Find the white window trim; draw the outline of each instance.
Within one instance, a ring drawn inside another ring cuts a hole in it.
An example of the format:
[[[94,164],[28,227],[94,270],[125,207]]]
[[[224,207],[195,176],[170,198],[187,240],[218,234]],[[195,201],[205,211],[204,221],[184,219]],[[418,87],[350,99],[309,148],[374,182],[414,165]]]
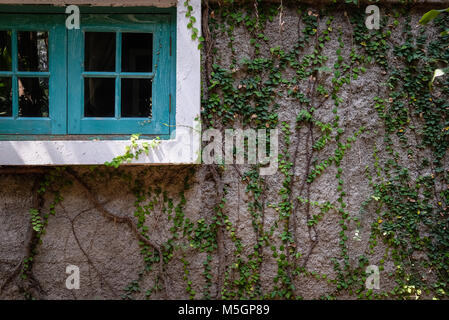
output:
[[[176,129],[169,140],[162,140],[156,148],[150,150],[148,155],[142,154],[139,160],[132,162],[138,164],[192,164],[200,162],[201,134],[200,116],[201,92],[201,65],[200,50],[198,50],[198,42],[191,39],[191,30],[187,28],[188,20],[185,16],[186,10],[183,1],[179,1],[177,7],[177,41],[176,45],[177,55],[176,86]],[[125,153],[125,147],[131,145],[129,140],[106,140],[98,141],[64,140],[40,141],[0,141],[0,165],[96,165],[103,164]],[[201,0],[190,0],[196,20],[196,27],[201,30]],[[141,139],[138,144],[151,141]]]

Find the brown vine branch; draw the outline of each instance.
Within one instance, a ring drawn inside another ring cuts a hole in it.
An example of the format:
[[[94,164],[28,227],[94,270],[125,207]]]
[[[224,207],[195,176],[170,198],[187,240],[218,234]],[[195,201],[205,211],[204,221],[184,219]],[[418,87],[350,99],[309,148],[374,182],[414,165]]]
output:
[[[158,244],[142,235],[139,231],[136,225],[133,220],[129,217],[116,215],[107,210],[94,195],[94,193],[90,187],[85,183],[73,169],[67,167],[66,173],[68,174],[86,190],[86,194],[89,200],[102,215],[109,220],[118,223],[126,224],[132,231],[139,241],[151,247],[156,250],[159,256],[159,270],[160,274],[164,281],[166,298],[168,298],[168,293],[170,289],[167,279],[164,275],[164,268],[163,264],[164,262],[162,250]]]
[[[205,55],[204,53],[205,61],[205,70],[206,86],[209,87],[210,85],[210,79],[212,71],[212,59],[211,52],[213,47],[213,43],[211,35],[209,28],[209,17],[210,13],[209,2],[208,0],[204,1],[204,6],[202,18],[202,32],[204,39],[205,46],[204,47]]]
[[[86,210],[85,210],[79,213],[72,219],[71,219],[67,216],[67,212],[65,208],[61,203],[60,205],[61,207],[66,214],[68,220],[70,221],[72,233],[77,244],[80,250],[83,254],[91,267],[93,268],[100,278],[101,281],[106,284],[106,285],[114,295],[114,296],[119,297],[119,296],[115,291],[112,285],[104,278],[102,274],[95,265],[90,257],[86,251],[84,250],[78,237],[75,228],[75,221],[84,213],[91,210],[92,209]]]
[[[46,292],[42,289],[38,280],[36,280],[32,272],[32,267],[33,261],[28,261],[29,266],[25,271],[24,269],[26,260],[35,256],[37,247],[40,239],[37,232],[36,232],[30,222],[28,228],[25,243],[26,243],[23,258],[21,262],[16,267],[9,277],[3,283],[0,288],[0,295],[15,279],[19,288],[22,293],[30,295],[39,299]],[[44,205],[44,199],[38,192],[40,186],[40,182],[43,178],[44,169],[39,172],[32,172],[39,175],[35,177],[35,180],[32,189],[32,208],[37,209],[40,213]],[[20,277],[23,274],[27,276],[24,278]],[[9,174],[15,174],[11,170]],[[5,168],[1,168],[2,172]],[[14,170],[18,168],[10,168]]]
[[[223,229],[222,224],[217,227],[217,248],[219,260],[218,267],[218,275],[217,294],[216,293],[217,300],[220,296],[222,291],[224,280],[225,255],[224,240],[224,233]],[[217,170],[217,168],[214,164],[208,167],[216,185],[217,193],[217,206],[219,205],[224,195],[224,184],[220,175]]]
[[[300,187],[298,196],[301,196],[306,186],[306,198],[309,199],[311,191],[311,185],[306,182],[310,173],[311,163],[313,156],[313,148],[314,142],[313,129],[313,123],[309,121],[305,148],[306,152],[306,164],[304,178]],[[308,233],[310,244],[308,252],[304,258],[301,268],[305,268],[314,249],[318,242],[318,233],[315,226],[308,226]],[[310,103],[308,106],[308,112],[315,102],[315,95],[317,83],[319,82],[318,77],[318,72],[316,69],[313,74],[310,76],[308,85],[307,94],[309,97]],[[293,218],[295,230],[294,237],[296,240],[296,213],[300,204],[298,198],[295,198],[291,217]],[[299,143],[299,131],[296,127],[297,141],[293,171],[296,167],[297,154]],[[307,202],[305,210],[306,216],[306,220],[310,221],[310,203]],[[319,40],[319,32],[317,31],[315,35],[315,48],[318,48]],[[292,189],[295,181],[292,178],[291,187]],[[315,237],[311,235],[313,230]],[[318,20],[318,25],[319,23],[319,17]]]

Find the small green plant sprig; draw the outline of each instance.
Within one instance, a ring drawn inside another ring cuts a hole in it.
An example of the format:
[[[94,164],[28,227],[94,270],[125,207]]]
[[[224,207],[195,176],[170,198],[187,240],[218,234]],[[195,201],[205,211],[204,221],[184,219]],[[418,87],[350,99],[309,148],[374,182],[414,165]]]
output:
[[[39,211],[36,209],[30,209],[29,211],[31,219],[31,223],[34,231],[35,231],[39,234],[42,230],[44,226],[43,220],[40,215]]]
[[[45,195],[50,193],[53,197],[49,205],[47,212],[44,212],[42,208],[33,208],[29,210],[31,226],[34,232],[34,239],[31,244],[29,255],[25,257],[22,264],[22,268],[20,272],[20,276],[22,280],[26,280],[32,278],[32,271],[35,256],[38,254],[38,249],[46,232],[46,228],[51,215],[55,215],[56,206],[64,200],[61,194],[62,189],[72,184],[70,180],[64,175],[65,167],[57,167],[45,174],[37,190],[37,196],[43,203]],[[26,289],[24,293],[25,299],[33,300],[36,298]]]
[[[133,134],[130,139],[131,145],[125,147],[125,154],[117,156],[110,162],[105,162],[106,166],[117,168],[123,164],[130,163],[135,160],[139,159],[140,155],[144,154],[148,155],[150,148],[153,149],[157,147],[160,143],[160,138],[158,137],[154,139],[149,142],[143,142],[139,145],[138,141],[141,135],[137,134]]]
[[[192,35],[191,36],[192,40],[198,40],[199,44],[198,45],[198,49],[202,49],[203,47],[203,42],[205,41],[204,37],[200,36],[199,37],[199,32],[198,28],[195,27],[195,23],[198,22],[193,14],[193,7],[190,3],[190,0],[185,0],[184,5],[187,9],[187,11],[185,15],[185,17],[189,19],[189,21],[186,27],[192,31]]]

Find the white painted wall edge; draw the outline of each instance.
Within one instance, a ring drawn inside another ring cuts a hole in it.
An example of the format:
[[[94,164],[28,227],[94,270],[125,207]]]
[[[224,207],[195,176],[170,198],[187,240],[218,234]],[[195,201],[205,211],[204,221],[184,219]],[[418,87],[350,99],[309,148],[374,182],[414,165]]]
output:
[[[142,155],[139,160],[132,163],[149,164],[189,164],[200,163],[201,143],[200,107],[201,101],[201,59],[197,41],[191,40],[191,30],[187,29],[188,20],[185,16],[186,9],[181,0],[177,7],[177,62],[176,83],[177,87],[176,96],[176,128],[175,137],[169,140],[162,140],[159,146],[150,151],[149,155]],[[125,153],[125,147],[131,144],[127,140],[120,141],[116,140],[102,141],[71,141],[0,141],[0,165],[94,165],[101,164]],[[190,3],[194,9],[193,13],[197,20],[196,25],[201,27],[201,0],[191,0]],[[141,139],[139,143],[147,140]]]

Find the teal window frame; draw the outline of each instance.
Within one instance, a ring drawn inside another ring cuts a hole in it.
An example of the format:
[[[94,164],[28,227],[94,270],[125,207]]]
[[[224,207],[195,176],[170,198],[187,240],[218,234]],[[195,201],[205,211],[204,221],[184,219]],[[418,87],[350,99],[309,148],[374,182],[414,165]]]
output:
[[[12,30],[13,36],[16,31],[49,31],[49,71],[45,73],[27,72],[28,76],[42,76],[49,77],[49,118],[18,118],[17,113],[17,101],[13,101],[13,117],[0,118],[0,140],[22,140],[71,139],[122,139],[129,138],[129,134],[141,134],[146,137],[158,136],[162,139],[169,139],[176,126],[175,118],[176,110],[176,28],[176,8],[163,9],[148,7],[120,8],[92,7],[81,7],[81,29],[67,30],[65,26],[66,17],[65,8],[49,6],[0,6],[0,30]],[[120,71],[121,47],[121,36],[122,32],[144,32],[153,34],[153,71],[149,73],[125,73]],[[83,72],[84,55],[84,34],[92,31],[116,33],[116,70],[112,72]],[[114,118],[84,118],[84,81],[86,77],[116,78],[115,113]],[[120,87],[122,78],[131,78],[152,79],[152,118],[120,118]],[[17,91],[16,77],[23,75],[17,72],[17,65],[13,65],[12,72],[0,72],[0,76],[11,76],[13,80],[13,92]],[[17,43],[12,39],[12,55],[17,62]]]
[[[66,83],[66,65],[67,51],[65,47],[59,48],[54,44],[59,43],[66,43],[65,20],[63,16],[51,15],[41,15],[38,22],[35,15],[9,14],[0,14],[0,30],[4,30],[11,31],[11,41],[12,71],[0,71],[0,77],[7,77],[12,79],[12,117],[0,117],[0,134],[64,134],[66,131],[66,124],[67,110],[60,107],[62,105],[66,105],[66,94],[67,90]],[[20,118],[18,115],[18,77],[40,77],[49,79],[49,118]],[[48,32],[49,41],[48,52],[48,61],[49,67],[48,72],[40,72],[18,71],[18,56],[17,31],[44,31]]]

